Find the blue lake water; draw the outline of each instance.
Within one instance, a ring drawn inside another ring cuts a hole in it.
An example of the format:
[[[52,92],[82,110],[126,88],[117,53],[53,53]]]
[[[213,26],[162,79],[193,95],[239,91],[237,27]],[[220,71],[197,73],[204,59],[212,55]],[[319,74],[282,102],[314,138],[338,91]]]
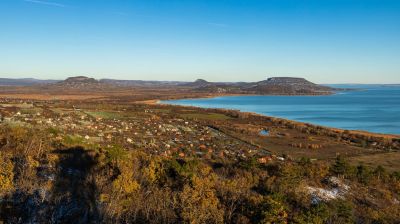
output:
[[[284,118],[326,126],[352,130],[362,130],[379,133],[400,134],[400,86],[364,85],[331,85],[331,86],[343,88],[353,88],[358,90],[338,92],[337,94],[326,96],[234,96],[200,99],[187,99],[166,101],[163,103],[182,105],[187,105],[208,108],[218,108],[237,109],[243,111],[254,112],[265,115]]]

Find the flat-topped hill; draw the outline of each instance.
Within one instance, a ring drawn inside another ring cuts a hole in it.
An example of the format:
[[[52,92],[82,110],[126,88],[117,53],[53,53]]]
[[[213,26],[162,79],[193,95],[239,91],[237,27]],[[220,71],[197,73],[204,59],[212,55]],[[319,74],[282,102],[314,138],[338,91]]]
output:
[[[113,85],[105,83],[103,83],[96,79],[84,76],[77,76],[73,77],[70,77],[53,85],[46,86],[49,88],[55,87],[58,89],[72,89],[82,91],[90,91],[94,90],[98,91],[105,90],[113,86]]]
[[[293,77],[271,77],[264,81],[260,81],[267,84],[284,85],[317,85],[303,78]]]
[[[330,87],[319,85],[311,82],[303,78],[291,77],[271,77],[266,80],[260,81],[246,87],[244,88],[249,91],[261,94],[292,95],[319,95],[328,94],[335,90]]]
[[[97,79],[87,77],[85,76],[77,76],[73,77],[70,77],[60,83],[68,84],[72,84],[73,83],[77,84],[82,83],[99,83],[99,81],[95,80]]]
[[[204,80],[197,80],[194,82],[185,85],[190,86],[194,88],[198,91],[204,91],[224,93],[243,94],[250,94],[273,95],[321,95],[328,94],[332,93],[335,89],[329,87],[316,84],[309,81],[303,78],[289,77],[272,77],[265,80],[257,82],[248,82],[230,83],[220,83],[208,82]]]

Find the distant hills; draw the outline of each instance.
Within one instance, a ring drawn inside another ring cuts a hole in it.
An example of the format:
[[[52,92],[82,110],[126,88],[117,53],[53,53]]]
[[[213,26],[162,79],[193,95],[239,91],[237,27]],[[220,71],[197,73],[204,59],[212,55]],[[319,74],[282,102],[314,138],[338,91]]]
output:
[[[198,79],[193,82],[165,81],[124,80],[106,79],[96,80],[96,79],[84,76],[78,76],[74,77],[70,77],[65,80],[49,80],[27,79],[10,79],[0,78],[0,85],[5,86],[29,86],[40,85],[43,87],[48,88],[57,87],[62,88],[87,90],[96,89],[100,90],[110,88],[136,87],[151,88],[161,88],[159,87],[172,88],[170,87],[185,89],[188,91],[197,92],[217,93],[238,94],[250,94],[273,95],[318,95],[329,94],[338,89],[313,83],[303,78],[287,77],[273,77],[257,82],[209,82],[203,79]]]
[[[114,87],[118,87],[111,84],[105,83],[90,77],[82,76],[76,76],[74,77],[70,77],[66,79],[63,81],[61,81],[43,86],[45,88],[56,88],[62,90],[70,90],[87,91],[91,91],[95,90],[97,91],[108,90]]]
[[[250,94],[273,95],[316,95],[329,94],[336,90],[336,89],[326,86],[318,85],[307,80],[303,78],[285,77],[273,77],[263,81],[255,82],[248,82],[226,83],[220,83],[208,82],[205,80],[199,79],[191,83],[183,84],[183,86],[192,87],[196,91],[202,91],[222,93],[243,94]]]
[[[155,81],[135,80],[125,80],[107,79],[101,79],[100,82],[105,83],[111,84],[119,86],[134,86],[141,87],[165,85],[170,86],[174,86],[179,85],[187,82],[171,81]]]
[[[61,80],[44,80],[29,78],[16,79],[8,78],[0,78],[0,86],[28,86],[42,84],[47,84],[59,82]]]

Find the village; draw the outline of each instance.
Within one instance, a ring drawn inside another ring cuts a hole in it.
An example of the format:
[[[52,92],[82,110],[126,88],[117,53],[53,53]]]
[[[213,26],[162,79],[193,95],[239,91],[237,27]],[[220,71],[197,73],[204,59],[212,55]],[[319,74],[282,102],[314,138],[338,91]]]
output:
[[[231,137],[216,129],[208,126],[199,124],[191,119],[186,119],[163,116],[162,110],[138,108],[134,111],[121,110],[113,111],[101,111],[81,109],[78,107],[62,108],[42,103],[32,103],[23,101],[15,102],[2,102],[0,107],[2,123],[12,125],[33,126],[48,130],[50,139],[62,142],[95,146],[108,148],[117,145],[127,150],[144,149],[151,154],[163,155],[167,157],[176,156],[180,157],[217,158],[225,158],[231,160],[245,159],[253,157],[258,158],[261,163],[270,158],[270,153],[256,146]]]
[[[81,145],[100,148],[120,147],[126,150],[144,149],[147,153],[169,157],[217,159],[225,159],[229,161],[237,161],[251,158],[263,163],[276,159],[309,157],[317,159],[334,159],[338,153],[348,156],[355,156],[389,151],[399,147],[399,142],[397,138],[386,139],[381,137],[367,136],[358,133],[348,134],[324,128],[294,123],[284,120],[230,111],[209,110],[166,105],[124,104],[119,101],[117,106],[111,102],[100,104],[95,102],[61,101],[43,101],[8,99],[4,98],[0,102],[1,123],[5,124],[38,127],[48,131],[50,140],[69,145]]]

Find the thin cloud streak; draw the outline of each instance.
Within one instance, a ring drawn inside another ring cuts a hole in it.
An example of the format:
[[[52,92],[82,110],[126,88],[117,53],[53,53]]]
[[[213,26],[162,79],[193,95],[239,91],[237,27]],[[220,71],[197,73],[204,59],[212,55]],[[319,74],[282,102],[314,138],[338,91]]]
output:
[[[54,2],[50,2],[38,0],[23,0],[26,2],[38,4],[50,6],[59,7],[66,7],[66,5]]]

